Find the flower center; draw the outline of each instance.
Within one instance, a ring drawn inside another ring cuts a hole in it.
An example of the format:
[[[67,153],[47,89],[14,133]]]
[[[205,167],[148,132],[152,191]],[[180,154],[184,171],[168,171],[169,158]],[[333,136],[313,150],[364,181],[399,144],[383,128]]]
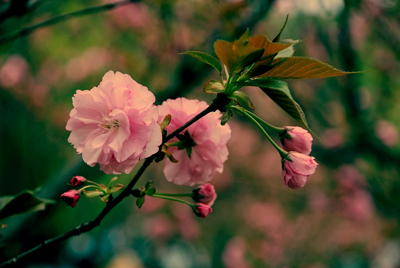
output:
[[[102,122],[98,124],[99,128],[103,130],[103,133],[109,131],[111,129],[118,129],[119,127],[119,121],[116,119],[112,119],[108,114],[107,116],[103,115],[103,117]]]

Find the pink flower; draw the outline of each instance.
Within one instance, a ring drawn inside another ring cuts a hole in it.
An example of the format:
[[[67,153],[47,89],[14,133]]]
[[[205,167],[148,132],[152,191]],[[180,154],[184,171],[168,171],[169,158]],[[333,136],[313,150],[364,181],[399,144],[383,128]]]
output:
[[[288,126],[284,127],[286,131],[284,135],[281,136],[281,141],[283,149],[287,151],[293,151],[301,153],[308,155],[310,154],[312,145],[312,141],[313,139],[310,133],[306,130],[300,127],[299,127]]]
[[[118,72],[109,71],[104,76],[100,85],[89,90],[78,90],[73,98],[74,107],[70,113],[70,118],[65,129],[71,131],[68,141],[73,144],[78,153],[82,153],[83,159],[88,165],[93,166],[98,162],[102,171],[108,174],[130,173],[138,161],[157,152],[162,140],[161,131],[157,121],[158,116],[157,107],[153,105],[155,97],[147,88],[134,81],[129,75]]]
[[[318,164],[316,162],[313,157],[303,154],[296,152],[289,152],[289,156],[292,161],[287,158],[283,160],[283,173],[284,181],[285,185],[293,189],[297,189],[304,186],[307,180],[308,176],[312,175],[315,171]]]
[[[87,179],[81,176],[75,176],[71,179],[70,183],[71,182],[72,187],[76,187],[83,184],[86,180]]]
[[[179,162],[174,164],[168,159],[165,160],[164,173],[168,181],[173,182],[178,185],[186,185],[191,186],[195,184],[201,184],[210,181],[215,172],[223,173],[223,163],[227,160],[228,154],[228,150],[226,145],[230,137],[231,131],[228,125],[221,126],[220,121],[221,113],[219,111],[208,114],[194,123],[181,133],[181,140],[185,143],[183,148],[178,149],[177,145],[169,147],[169,151]],[[171,122],[166,129],[169,134],[191,119],[196,115],[208,107],[206,102],[195,100],[191,100],[184,98],[179,98],[174,100],[169,99],[158,107],[159,113],[159,122],[161,122],[166,115],[170,114],[172,117]],[[174,138],[169,142],[179,142],[179,138]]]
[[[197,188],[193,190],[193,200],[196,202],[202,203],[207,205],[212,206],[214,203],[217,197],[217,195],[215,191],[214,186],[208,183],[201,185]]]
[[[76,190],[70,190],[64,193],[60,196],[63,201],[67,204],[73,208],[75,207],[80,197],[80,193]]]
[[[212,208],[210,206],[200,203],[196,203],[193,210],[196,215],[202,218],[204,218],[208,216],[212,211]]]

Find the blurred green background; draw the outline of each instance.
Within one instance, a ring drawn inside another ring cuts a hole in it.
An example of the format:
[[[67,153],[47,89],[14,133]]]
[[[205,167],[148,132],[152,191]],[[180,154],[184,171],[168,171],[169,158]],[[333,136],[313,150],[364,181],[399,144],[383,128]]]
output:
[[[59,195],[69,189],[68,182],[76,174],[97,182],[107,182],[112,176],[104,175],[97,167],[89,168],[67,141],[69,133],[64,129],[72,106],[71,98],[77,89],[90,89],[98,84],[106,71],[112,70],[130,74],[133,79],[146,86],[156,95],[158,105],[168,98],[184,97],[210,101],[213,96],[203,93],[202,88],[207,81],[219,77],[213,68],[179,53],[190,50],[204,51],[214,55],[212,45],[218,38],[232,41],[249,28],[251,34],[263,34],[272,39],[278,32],[288,13],[291,17],[281,38],[300,39],[294,55],[314,57],[346,71],[364,71],[363,73],[328,79],[288,81],[293,95],[303,108],[311,127],[322,139],[314,139],[313,154],[320,166],[304,187],[295,191],[283,185],[279,155],[253,126],[237,115],[230,121],[232,137],[228,145],[230,155],[223,172],[211,180],[219,194],[213,213],[206,219],[196,218],[187,206],[148,198],[140,211],[135,207],[133,198],[125,200],[105,218],[101,225],[90,232],[37,252],[23,260],[16,267],[118,267],[203,268],[290,267],[313,268],[338,267],[350,268],[372,267],[381,268],[400,267],[400,150],[398,138],[400,91],[400,1],[391,0],[147,0],[103,12],[75,18],[52,26],[39,29],[31,34],[0,45],[0,175],[0,196],[16,194],[25,189],[37,189],[40,197],[55,199],[57,203],[44,211],[12,217],[1,222],[8,225],[2,232],[0,263],[48,239],[94,218],[105,205],[97,199],[82,198],[73,210],[60,200]],[[0,36],[59,15],[106,3],[92,0],[85,1],[37,0],[28,2],[27,10],[20,9],[21,16],[1,17]],[[256,106],[256,113],[273,125],[298,125],[257,88],[246,88]],[[189,192],[192,188],[172,185],[163,178],[162,163],[150,167],[140,181],[140,185],[151,179],[157,188],[165,192]],[[1,0],[0,7],[3,15],[12,0]],[[133,175],[120,175],[119,182],[126,184]]]

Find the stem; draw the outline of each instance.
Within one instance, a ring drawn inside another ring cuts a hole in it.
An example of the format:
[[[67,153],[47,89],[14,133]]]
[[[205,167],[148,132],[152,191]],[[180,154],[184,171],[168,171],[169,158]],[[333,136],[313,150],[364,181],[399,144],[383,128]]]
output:
[[[158,193],[155,195],[169,196],[173,196],[180,197],[178,196],[185,197],[192,197],[193,195],[193,193],[183,193],[179,194],[167,193]]]
[[[180,141],[178,142],[166,143],[166,145],[171,146],[177,146],[185,144],[185,141]]]
[[[95,185],[89,185],[84,187],[83,187],[79,190],[78,191],[80,192],[88,188],[92,187],[97,189],[101,191],[105,194],[106,192],[97,186]]]
[[[86,181],[95,185],[101,188],[101,185],[95,182],[88,180],[86,180]]]
[[[218,94],[217,96],[209,106],[190,120],[167,136],[163,142],[164,144],[168,141],[173,138],[185,129],[203,117],[209,113],[214,112],[220,109],[224,109],[225,105],[230,103],[226,101],[230,101],[226,96],[225,94]]]
[[[254,118],[264,125],[268,127],[272,130],[273,130],[279,134],[280,135],[282,135],[287,131],[283,128],[274,126],[265,121],[255,114],[249,111],[245,111],[249,114]]]
[[[276,148],[280,155],[282,159],[285,159],[288,155],[288,153],[277,145],[272,139],[269,135],[256,119],[252,117],[251,113],[250,113],[246,110],[244,110],[244,113],[235,106],[232,106],[230,107],[238,111],[239,111],[240,114],[242,114],[251,120],[262,132],[267,138],[274,147]]]
[[[127,1],[122,1],[114,3],[108,4],[87,8],[82,10],[61,15],[54,17],[50,19],[34,25],[26,27],[21,29],[4,35],[0,37],[0,44],[3,44],[7,42],[11,41],[20,37],[28,35],[40,28],[53,25],[58,23],[64,21],[77,17],[97,13],[103,11],[107,11],[117,7],[141,1],[142,0],[129,0]]]
[[[167,197],[156,194],[155,194],[150,197],[154,197],[167,200],[180,202],[188,205],[191,207],[193,207],[193,204],[190,203],[186,201],[179,199]]]

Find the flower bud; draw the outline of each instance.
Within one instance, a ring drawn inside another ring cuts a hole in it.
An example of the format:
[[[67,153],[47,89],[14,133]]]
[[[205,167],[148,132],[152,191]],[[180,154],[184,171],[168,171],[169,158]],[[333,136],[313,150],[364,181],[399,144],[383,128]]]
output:
[[[70,190],[64,193],[60,196],[63,201],[67,204],[73,208],[75,207],[80,197],[80,195],[79,191],[75,190]]]
[[[212,206],[217,197],[217,195],[215,191],[214,186],[208,183],[201,185],[197,188],[193,190],[193,195],[192,197],[195,202],[201,203],[205,204],[209,206]]]
[[[198,216],[202,218],[204,218],[208,216],[212,211],[212,208],[209,206],[202,203],[196,203],[193,208],[194,213]]]
[[[293,189],[297,189],[304,186],[307,180],[308,176],[312,175],[315,171],[318,164],[314,159],[314,158],[307,155],[296,152],[289,152],[288,158],[282,159],[283,163],[283,173],[284,181],[285,185]]]
[[[72,187],[76,187],[83,184],[86,180],[87,179],[81,176],[75,176],[71,179],[70,183],[71,182]]]
[[[312,145],[312,141],[313,139],[310,133],[306,130],[300,127],[297,127],[287,126],[283,128],[285,128],[286,132],[280,137],[283,149],[287,151],[293,151],[308,155],[310,154]]]

